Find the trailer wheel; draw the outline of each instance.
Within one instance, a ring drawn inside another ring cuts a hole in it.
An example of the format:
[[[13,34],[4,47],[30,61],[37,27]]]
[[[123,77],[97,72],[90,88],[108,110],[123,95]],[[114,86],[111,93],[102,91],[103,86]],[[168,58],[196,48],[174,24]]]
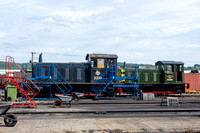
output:
[[[17,117],[14,115],[8,114],[10,115],[6,115],[4,118],[4,122],[6,126],[11,127],[15,126],[17,122]]]
[[[74,93],[72,93],[72,101],[75,101],[76,99],[76,94]]]
[[[8,96],[7,101],[11,101],[12,99],[13,98],[9,97]]]
[[[71,106],[71,101],[68,103],[66,103],[67,107],[70,108]]]
[[[54,106],[55,108],[59,108],[61,105],[61,101],[59,100],[55,100],[54,102]]]

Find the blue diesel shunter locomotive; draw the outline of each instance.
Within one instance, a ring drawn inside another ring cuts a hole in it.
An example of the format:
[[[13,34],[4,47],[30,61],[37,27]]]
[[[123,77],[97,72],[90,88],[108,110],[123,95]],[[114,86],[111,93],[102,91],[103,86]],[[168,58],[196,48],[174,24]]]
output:
[[[140,79],[134,80],[129,80],[132,78],[122,78],[122,80],[114,80],[107,86],[108,82],[102,83],[102,87],[106,87],[108,88],[102,92],[106,95],[111,93],[109,92],[110,88],[115,94],[123,93],[121,87],[112,88],[112,84],[123,85],[131,85],[138,81],[139,87],[139,93],[155,93],[159,94],[180,93],[185,93],[184,72],[184,63],[179,61],[160,61],[156,62],[154,68],[145,68],[139,67],[139,71],[137,73],[135,67],[126,67],[126,64],[119,66],[117,60],[118,56],[114,54],[87,54],[85,59],[88,62],[84,63],[55,63],[49,62],[51,63],[46,62],[32,63],[32,77],[35,83],[40,87],[41,91],[40,95],[37,97],[54,97],[54,93],[62,92],[67,94],[73,92],[82,92],[88,94],[94,93],[90,88],[99,80],[100,80],[106,76],[105,72],[112,66],[113,70],[113,77],[134,77],[135,75]],[[130,86],[129,91],[133,90]]]

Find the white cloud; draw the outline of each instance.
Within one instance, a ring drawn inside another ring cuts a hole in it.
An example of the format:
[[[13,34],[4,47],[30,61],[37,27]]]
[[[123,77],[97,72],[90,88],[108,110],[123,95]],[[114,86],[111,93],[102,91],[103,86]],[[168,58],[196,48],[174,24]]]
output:
[[[58,11],[51,14],[52,15],[58,16],[56,15],[67,18],[69,17],[74,21],[81,19],[85,17],[89,17],[93,15],[101,14],[112,10],[115,8],[112,7],[101,7],[99,8],[90,10],[82,11],[69,11],[71,10],[65,11]]]
[[[200,2],[196,0],[185,0],[181,1],[177,0],[173,1],[165,0],[161,1],[157,0],[147,1],[133,0],[114,0],[110,1],[104,0],[100,1],[96,0],[90,0],[86,1],[78,0],[74,1],[66,0],[61,1],[51,0],[53,1],[39,0],[0,0],[0,44],[4,44],[1,56],[5,56],[9,54],[14,54],[21,62],[25,62],[30,59],[29,57],[31,51],[44,52],[44,60],[53,61],[77,61],[84,60],[84,54],[98,52],[119,54],[119,59],[129,62],[154,63],[154,60],[160,60],[161,58],[171,60],[180,60],[184,61],[184,56],[187,60],[191,59],[198,62],[198,47],[200,44],[200,39],[198,35],[200,34],[200,17]],[[9,44],[16,48],[14,48],[5,46]],[[169,52],[173,53],[170,56]]]
[[[130,37],[136,37],[137,35],[135,33],[131,32],[129,34]]]
[[[4,37],[7,36],[7,33],[3,32],[0,32],[0,37]]]
[[[21,2],[21,0],[0,0],[0,5],[4,5],[16,3]]]
[[[114,0],[114,2],[119,3],[124,3],[125,0]]]

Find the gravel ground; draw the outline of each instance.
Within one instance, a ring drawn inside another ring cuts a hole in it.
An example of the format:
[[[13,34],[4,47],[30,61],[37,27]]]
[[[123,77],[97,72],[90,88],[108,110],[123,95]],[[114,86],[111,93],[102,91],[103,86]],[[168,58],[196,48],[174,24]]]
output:
[[[105,133],[109,132],[110,133],[133,132],[185,132],[190,131],[200,132],[200,118],[198,117],[133,117],[131,118],[83,118],[57,119],[53,119],[49,118],[45,119],[23,119],[19,118],[18,122],[15,127],[6,127],[3,122],[3,120],[1,117],[0,126],[0,133],[24,133],[31,132],[42,133],[46,132],[55,133],[59,132],[60,133],[79,133],[83,132],[90,133],[99,133],[103,132]]]

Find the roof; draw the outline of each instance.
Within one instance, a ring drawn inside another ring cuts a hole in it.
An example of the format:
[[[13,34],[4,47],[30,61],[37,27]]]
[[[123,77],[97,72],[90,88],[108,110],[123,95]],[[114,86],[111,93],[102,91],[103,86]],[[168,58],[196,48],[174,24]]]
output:
[[[118,58],[118,56],[114,54],[96,54],[92,53],[94,54],[87,54],[86,56],[86,60],[89,60],[87,59],[92,57],[93,58]]]
[[[156,61],[156,65],[158,63],[161,63],[165,65],[173,65],[171,64],[183,65],[184,63],[180,61],[159,61],[157,62]]]

